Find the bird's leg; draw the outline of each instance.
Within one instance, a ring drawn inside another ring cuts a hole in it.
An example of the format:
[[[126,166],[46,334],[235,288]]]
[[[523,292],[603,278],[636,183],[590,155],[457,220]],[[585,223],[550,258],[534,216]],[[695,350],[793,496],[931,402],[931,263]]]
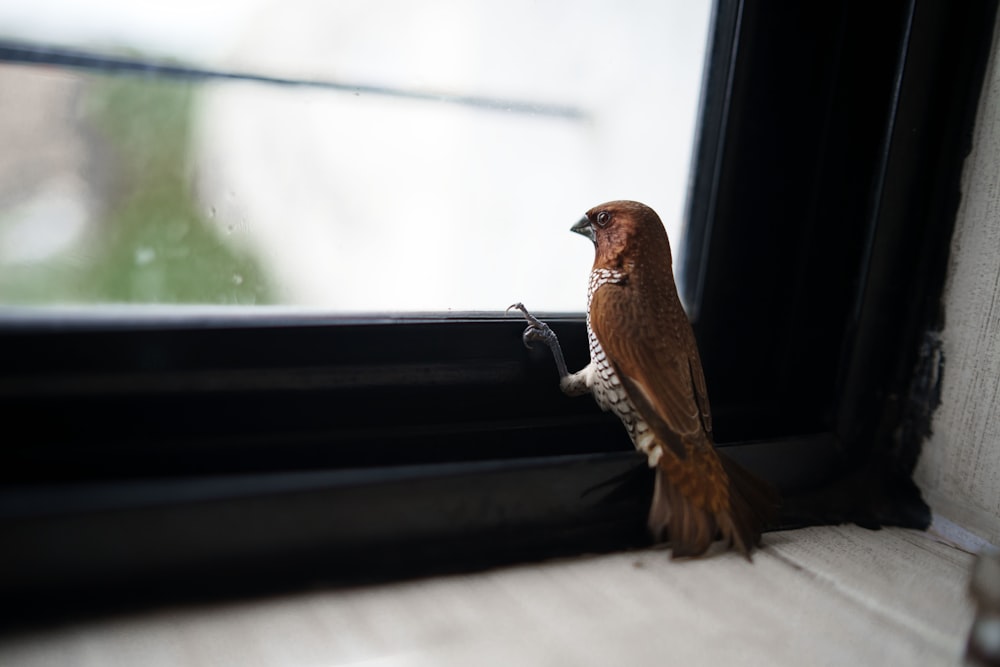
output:
[[[520,310],[528,323],[522,335],[522,340],[526,348],[531,349],[533,342],[544,342],[552,352],[559,374],[561,383],[569,375],[557,336],[548,325],[530,314],[522,303],[518,302],[506,308],[505,314],[512,309]]]

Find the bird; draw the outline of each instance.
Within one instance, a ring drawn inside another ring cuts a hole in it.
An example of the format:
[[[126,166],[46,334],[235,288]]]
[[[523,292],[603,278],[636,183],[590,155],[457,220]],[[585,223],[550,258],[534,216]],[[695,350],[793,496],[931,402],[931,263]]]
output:
[[[775,488],[725,455],[715,447],[708,393],[696,340],[674,282],[670,244],[662,222],[653,209],[636,201],[609,201],[591,209],[570,229],[589,238],[595,246],[595,258],[589,280],[586,318],[590,356],[590,363],[577,373],[568,372],[558,339],[549,326],[532,315],[520,301],[507,308],[520,310],[528,323],[521,337],[526,347],[541,341],[551,349],[560,377],[560,389],[570,397],[591,393],[601,409],[613,412],[622,422],[636,449],[647,457],[648,465],[655,470],[653,495],[646,523],[654,542],[668,542],[673,558],[703,556],[715,542],[751,558],[751,551],[760,544],[762,531],[774,520],[781,500]]]

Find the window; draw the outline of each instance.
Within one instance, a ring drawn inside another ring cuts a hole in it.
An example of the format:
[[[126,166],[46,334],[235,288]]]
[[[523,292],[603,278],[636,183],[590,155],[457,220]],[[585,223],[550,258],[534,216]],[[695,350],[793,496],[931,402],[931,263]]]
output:
[[[157,581],[167,589],[286,584],[277,569],[293,579],[345,579],[442,570],[644,543],[646,476],[618,423],[587,400],[562,397],[548,353],[520,347],[521,321],[482,314],[335,317],[303,312],[105,311],[9,312],[0,331],[0,400],[5,419],[0,516],[9,548],[0,553],[0,585],[10,596]],[[720,3],[714,14],[689,204],[683,287],[696,321],[720,445],[786,491],[785,525],[838,521],[924,526],[929,516],[909,476],[934,398],[932,341],[962,161],[991,37],[995,6],[892,4],[858,11],[848,4],[780,8],[748,0]],[[587,360],[582,315],[552,318],[572,368]]]
[[[153,3],[139,11],[121,0],[103,0],[82,11],[72,2],[45,2],[0,9],[6,29],[34,41],[6,43],[5,82],[9,157],[18,163],[0,222],[0,303],[157,303],[276,304],[317,307],[338,312],[496,311],[521,298],[537,309],[574,312],[584,307],[590,248],[566,235],[567,228],[590,206],[616,197],[644,200],[661,212],[676,243],[680,237],[711,2],[631,2],[613,7],[565,2],[376,2],[210,3]]]

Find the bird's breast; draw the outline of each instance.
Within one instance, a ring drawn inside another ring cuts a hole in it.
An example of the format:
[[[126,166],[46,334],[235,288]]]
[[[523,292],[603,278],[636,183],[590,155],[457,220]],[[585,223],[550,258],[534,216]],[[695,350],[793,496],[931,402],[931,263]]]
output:
[[[591,313],[590,304],[594,294],[598,289],[607,284],[620,284],[626,279],[623,273],[609,269],[596,269],[592,272],[588,294],[587,328],[592,371],[591,390],[596,402],[605,411],[611,410],[622,422],[635,447],[649,457],[650,466],[654,466],[660,457],[661,451],[647,423],[642,419],[628,395],[611,361],[607,356],[591,327]]]

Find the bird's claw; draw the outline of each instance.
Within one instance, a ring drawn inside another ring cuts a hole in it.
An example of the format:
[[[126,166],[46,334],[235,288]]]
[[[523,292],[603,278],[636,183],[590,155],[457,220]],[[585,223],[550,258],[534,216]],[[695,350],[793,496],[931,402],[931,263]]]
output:
[[[528,324],[522,335],[522,341],[527,349],[532,349],[532,342],[540,341],[550,346],[556,338],[555,334],[548,325],[530,314],[526,308],[522,303],[518,302],[508,307],[505,311],[505,316],[512,308],[521,311]]]
[[[506,309],[505,314],[513,309],[519,310],[527,321],[528,325],[522,335],[522,341],[527,349],[532,349],[532,342],[539,341],[543,342],[551,349],[561,382],[569,376],[557,336],[548,325],[530,314],[522,303],[517,302]]]
[[[509,314],[509,311],[515,309],[520,310],[523,314],[527,315],[527,311],[524,305],[520,302],[516,302],[506,308],[504,312],[505,316]]]

